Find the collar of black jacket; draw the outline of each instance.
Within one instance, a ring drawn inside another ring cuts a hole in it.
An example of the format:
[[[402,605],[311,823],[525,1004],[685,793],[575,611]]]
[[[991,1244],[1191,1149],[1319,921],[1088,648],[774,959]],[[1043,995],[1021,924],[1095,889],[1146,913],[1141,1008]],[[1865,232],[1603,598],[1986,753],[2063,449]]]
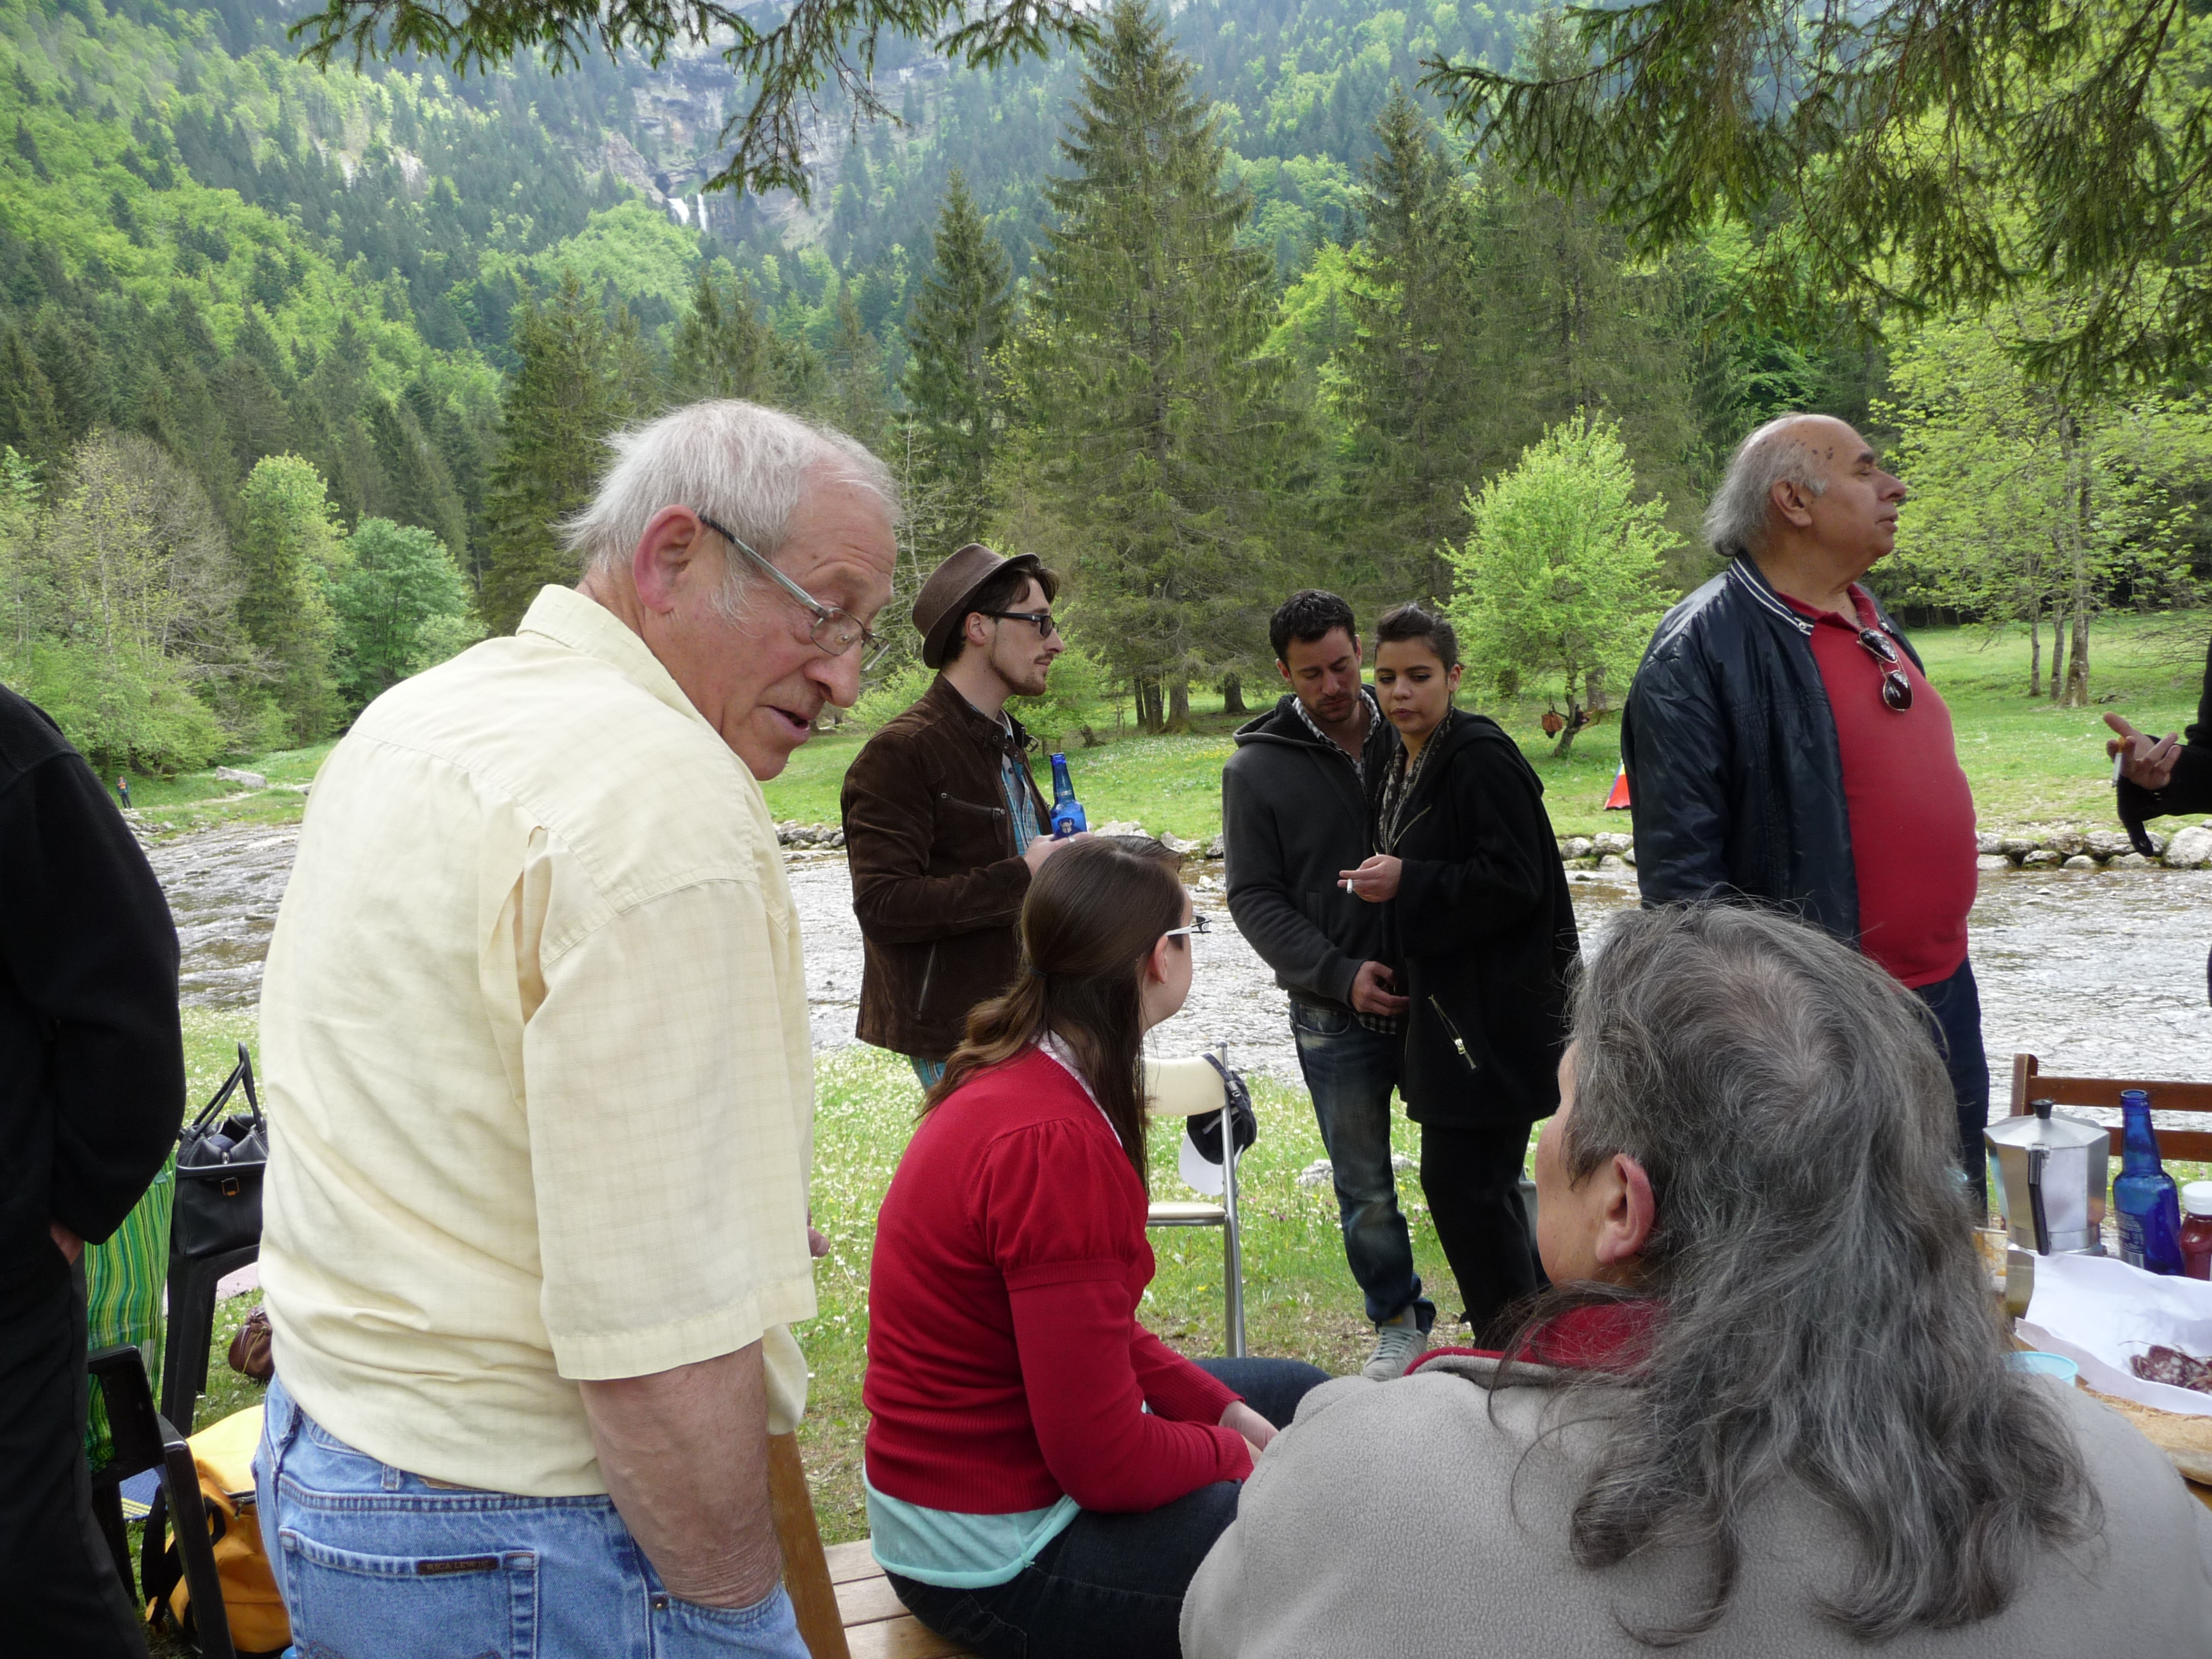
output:
[[[955,723],[981,749],[993,754],[1009,749],[1018,757],[1025,755],[1034,744],[1021,722],[1008,712],[1004,726],[979,710],[940,673],[933,682],[924,698],[944,719]]]
[[[1294,694],[1285,694],[1273,708],[1256,716],[1233,732],[1233,741],[1239,745],[1255,743],[1284,743],[1307,749],[1325,750],[1336,745],[1317,734],[1300,714]],[[1373,714],[1364,750],[1371,751],[1379,738],[1391,735],[1392,730],[1382,715],[1372,687],[1363,684],[1361,692]]]

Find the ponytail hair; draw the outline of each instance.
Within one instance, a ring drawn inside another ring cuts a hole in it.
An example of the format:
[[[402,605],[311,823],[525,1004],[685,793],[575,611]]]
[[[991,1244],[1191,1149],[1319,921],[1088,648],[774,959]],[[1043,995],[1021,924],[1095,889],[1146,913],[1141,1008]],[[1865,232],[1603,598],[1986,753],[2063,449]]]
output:
[[[1182,925],[1186,896],[1174,855],[1155,841],[1102,836],[1059,849],[1032,880],[1021,915],[1021,965],[1009,989],[971,1010],[964,1037],[925,1099],[925,1115],[976,1074],[1012,1060],[1049,1030],[1068,1046],[1142,1182],[1146,1181],[1141,965],[1164,933]]]

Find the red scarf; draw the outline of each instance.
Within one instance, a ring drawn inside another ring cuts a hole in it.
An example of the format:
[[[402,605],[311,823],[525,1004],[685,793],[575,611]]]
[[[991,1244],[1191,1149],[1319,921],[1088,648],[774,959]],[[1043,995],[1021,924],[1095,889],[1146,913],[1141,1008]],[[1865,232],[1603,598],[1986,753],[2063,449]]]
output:
[[[1516,1361],[1571,1370],[1630,1373],[1648,1358],[1652,1332],[1660,1311],[1658,1304],[1648,1300],[1595,1303],[1571,1309],[1545,1323],[1526,1339],[1513,1356]],[[1408,1376],[1430,1361],[1447,1355],[1503,1359],[1504,1352],[1454,1346],[1431,1350],[1408,1370]]]

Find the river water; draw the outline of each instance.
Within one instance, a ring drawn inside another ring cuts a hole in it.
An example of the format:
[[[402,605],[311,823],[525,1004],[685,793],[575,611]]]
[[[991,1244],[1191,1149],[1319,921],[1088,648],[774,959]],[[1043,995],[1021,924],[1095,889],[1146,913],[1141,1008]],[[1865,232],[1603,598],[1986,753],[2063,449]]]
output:
[[[2212,941],[2212,872],[1984,872],[1972,921],[1973,959],[1982,993],[1996,1110],[2008,1103],[2011,1055],[2033,1051],[2047,1073],[2212,1079],[2212,1007],[2207,1001],[2206,952]],[[187,1005],[247,1008],[258,1000],[263,956],[297,844],[297,827],[213,830],[149,850],[169,897],[183,945],[182,999]],[[1279,991],[1228,918],[1217,865],[1211,863],[1185,872],[1215,930],[1197,939],[1193,995],[1183,1013],[1158,1034],[1163,1053],[1190,1053],[1225,1040],[1236,1063],[1295,1081],[1297,1069]],[[812,1032],[817,1051],[851,1044],[862,956],[842,854],[801,852],[790,856],[787,872],[805,930]],[[1571,872],[1577,916],[1587,939],[1609,913],[1635,902],[1633,883]]]

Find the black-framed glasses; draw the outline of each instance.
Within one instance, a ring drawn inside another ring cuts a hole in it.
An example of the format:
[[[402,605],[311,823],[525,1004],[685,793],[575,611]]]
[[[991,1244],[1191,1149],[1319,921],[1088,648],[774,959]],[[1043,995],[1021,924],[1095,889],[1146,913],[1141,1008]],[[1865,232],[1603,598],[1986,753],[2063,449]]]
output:
[[[1205,913],[1195,913],[1190,924],[1165,931],[1162,937],[1168,938],[1181,936],[1205,936],[1213,931]]]
[[[997,619],[1030,622],[1036,626],[1041,639],[1048,638],[1057,630],[1052,611],[1048,611],[1025,612],[985,611],[979,613]]]
[[[1857,641],[1879,662],[1886,665],[1881,688],[1883,703],[1893,712],[1905,712],[1912,707],[1913,695],[1911,680],[1900,666],[1900,656],[1893,642],[1878,629],[1861,629]]]
[[[811,643],[831,657],[842,656],[858,645],[862,647],[861,670],[865,673],[882,659],[888,644],[842,609],[824,605],[739,538],[707,515],[692,509],[702,522],[731,544],[781,586],[789,596],[812,613],[816,620],[808,633]]]

